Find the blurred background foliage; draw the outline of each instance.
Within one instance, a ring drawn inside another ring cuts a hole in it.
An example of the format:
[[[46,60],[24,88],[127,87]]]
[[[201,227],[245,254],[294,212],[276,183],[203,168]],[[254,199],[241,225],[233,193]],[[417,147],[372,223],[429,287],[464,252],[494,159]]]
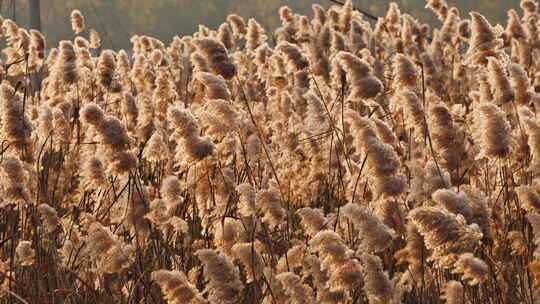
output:
[[[279,24],[278,11],[279,7],[286,5],[301,14],[311,15],[311,4],[316,3],[328,6],[332,3],[326,0],[128,0],[41,0],[42,27],[50,46],[55,46],[59,40],[73,38],[69,18],[70,12],[74,9],[79,9],[85,15],[87,28],[94,28],[101,34],[105,48],[130,49],[130,37],[135,34],[153,36],[167,42],[175,35],[189,35],[196,31],[199,24],[203,24],[213,29],[217,28],[225,19],[228,14],[235,13],[247,18],[253,17],[267,29],[273,29]],[[506,11],[510,8],[519,8],[519,0],[448,0],[449,4],[458,7],[464,17],[471,10],[477,11],[488,17],[491,22],[505,25]],[[15,19],[20,26],[28,26],[27,0],[0,0],[0,11],[3,17]],[[430,11],[424,9],[425,0],[396,0],[402,11],[410,14],[423,22],[434,24],[438,22]],[[381,0],[353,0],[355,5],[377,16],[384,15],[391,1]]]

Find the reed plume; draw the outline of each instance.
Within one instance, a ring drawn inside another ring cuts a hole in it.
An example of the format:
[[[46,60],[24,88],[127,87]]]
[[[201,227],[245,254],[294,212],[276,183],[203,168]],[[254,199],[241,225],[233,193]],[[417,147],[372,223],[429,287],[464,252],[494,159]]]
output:
[[[77,34],[82,33],[80,32],[84,31],[85,25],[85,21],[84,17],[80,11],[78,10],[73,10],[71,13],[71,24],[73,31]]]
[[[238,268],[233,264],[228,256],[210,249],[202,249],[195,252],[195,255],[200,259],[204,266],[204,270],[203,274],[208,283],[203,292],[208,293],[208,299],[214,303],[235,303],[239,297],[239,293],[243,288],[239,276]]]

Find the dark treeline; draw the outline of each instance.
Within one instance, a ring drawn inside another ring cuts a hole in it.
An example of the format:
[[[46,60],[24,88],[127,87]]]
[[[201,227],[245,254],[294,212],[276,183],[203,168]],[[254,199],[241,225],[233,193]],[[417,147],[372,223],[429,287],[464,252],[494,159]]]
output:
[[[246,18],[254,17],[268,29],[275,28],[279,22],[276,11],[285,4],[301,14],[311,14],[311,4],[318,3],[327,6],[332,3],[327,0],[202,0],[197,1],[189,0],[69,0],[41,0],[43,30],[51,47],[56,45],[59,40],[73,38],[68,15],[74,9],[80,9],[85,16],[88,28],[95,28],[103,37],[105,48],[130,48],[130,37],[135,34],[148,35],[167,41],[175,35],[188,35],[196,31],[199,24],[203,24],[211,28],[217,28],[230,13],[237,13]],[[519,0],[449,0],[449,4],[457,6],[463,12],[478,11],[495,22],[502,22],[505,18],[507,9],[519,6]],[[28,26],[27,0],[0,1],[0,9],[4,18],[13,18],[22,26]],[[402,10],[425,22],[433,23],[437,22],[432,13],[424,8],[425,0],[399,0],[394,2],[398,3]],[[391,1],[381,0],[354,0],[355,5],[378,16],[384,15]]]

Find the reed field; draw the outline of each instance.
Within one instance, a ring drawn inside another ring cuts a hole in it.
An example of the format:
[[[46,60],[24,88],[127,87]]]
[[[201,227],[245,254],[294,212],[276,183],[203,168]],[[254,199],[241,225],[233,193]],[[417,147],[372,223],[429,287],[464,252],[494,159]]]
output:
[[[350,1],[327,8],[314,4],[312,17],[301,15],[284,6],[278,12],[282,26],[271,32],[256,21],[231,14],[214,30],[201,24],[196,33],[164,42],[149,36],[132,36],[132,50],[102,49],[100,33],[85,24],[83,14],[76,9],[70,16],[74,36],[52,47],[39,31],[21,28],[10,19],[0,20],[3,45],[0,73],[0,303],[161,303],[188,304],[413,303],[540,303],[540,115],[540,24],[537,0],[521,0],[519,10],[508,10],[506,25],[494,24],[477,12],[461,12],[444,0],[428,0],[425,8],[440,20],[439,25],[425,25],[392,3],[385,16],[374,22],[362,15]]]

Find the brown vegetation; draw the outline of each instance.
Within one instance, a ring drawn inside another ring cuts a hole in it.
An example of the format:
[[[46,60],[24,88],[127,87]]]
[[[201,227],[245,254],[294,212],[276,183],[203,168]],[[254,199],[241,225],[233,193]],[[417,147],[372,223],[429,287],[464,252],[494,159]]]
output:
[[[73,31],[90,35],[62,41],[45,56],[45,38],[38,31],[27,31],[10,20],[2,20],[2,33],[7,41],[0,73],[0,303],[65,303],[538,303],[540,299],[540,118],[540,42],[538,2],[521,0],[522,13],[510,11],[507,29],[491,25],[485,17],[473,11],[465,21],[445,0],[428,0],[427,5],[444,24],[434,30],[391,5],[387,15],[372,25],[353,9],[351,1],[326,9],[314,4],[314,18],[302,17],[285,6],[278,11],[282,24],[276,31],[276,43],[259,23],[232,14],[216,31],[202,25],[193,36],[176,37],[169,45],[149,36],[132,36],[133,52],[101,50],[101,39],[95,30],[86,31],[84,18],[78,10],[71,15]]]

